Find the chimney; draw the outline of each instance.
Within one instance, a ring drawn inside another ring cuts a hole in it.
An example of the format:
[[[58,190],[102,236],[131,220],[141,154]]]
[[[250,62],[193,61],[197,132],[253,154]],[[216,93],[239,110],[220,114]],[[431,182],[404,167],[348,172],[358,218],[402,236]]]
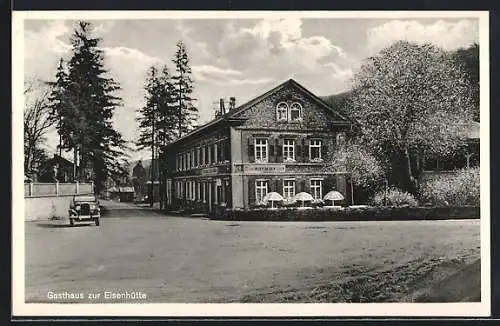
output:
[[[236,105],[236,101],[235,97],[230,97],[229,102],[229,110],[233,110],[234,109]]]
[[[226,113],[225,111],[224,100],[222,97],[220,100],[220,114],[222,115]]]

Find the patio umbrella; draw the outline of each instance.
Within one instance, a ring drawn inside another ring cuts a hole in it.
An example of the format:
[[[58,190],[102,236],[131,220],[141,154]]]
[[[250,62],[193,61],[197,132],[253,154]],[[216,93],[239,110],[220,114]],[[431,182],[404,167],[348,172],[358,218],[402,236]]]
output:
[[[339,200],[343,200],[344,198],[344,197],[340,192],[336,191],[330,191],[324,196],[324,200],[331,200],[333,205],[333,203],[334,201]]]
[[[267,194],[266,195],[263,199],[263,201],[266,205],[268,203],[266,202],[271,202],[271,207],[274,208],[274,207],[273,203],[276,201],[283,201],[283,198],[279,193],[275,192],[271,192]]]
[[[297,201],[301,201],[302,202],[302,206],[304,206],[304,202],[307,201],[311,201],[315,199],[309,193],[303,192],[299,192],[301,193],[295,194],[297,195],[293,198]]]

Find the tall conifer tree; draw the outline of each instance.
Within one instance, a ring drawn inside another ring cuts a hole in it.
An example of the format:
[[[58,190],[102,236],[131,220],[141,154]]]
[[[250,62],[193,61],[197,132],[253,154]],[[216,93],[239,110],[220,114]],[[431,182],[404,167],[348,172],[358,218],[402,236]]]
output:
[[[181,137],[192,129],[193,129],[198,118],[198,109],[193,104],[194,98],[192,97],[193,89],[193,81],[191,77],[192,71],[191,71],[189,59],[186,47],[182,41],[177,42],[177,49],[173,59],[173,62],[175,66],[175,73],[172,78],[175,89],[175,107],[177,115],[177,127],[178,137]]]
[[[123,172],[119,162],[124,153],[125,143],[120,133],[113,128],[112,120],[115,108],[121,104],[121,99],[113,94],[120,89],[117,82],[108,75],[103,63],[104,56],[100,45],[101,39],[92,37],[90,22],[79,21],[71,37],[72,55],[68,63],[66,83],[60,84],[63,79],[62,69],[58,69],[58,75],[55,82],[62,90],[53,92],[53,107],[60,120],[59,131],[61,135],[62,147],[67,150],[78,149],[78,155],[77,159],[80,163],[78,179],[84,180],[85,167],[89,166],[93,172],[91,178],[95,183],[97,193],[102,190],[108,177],[118,174]]]

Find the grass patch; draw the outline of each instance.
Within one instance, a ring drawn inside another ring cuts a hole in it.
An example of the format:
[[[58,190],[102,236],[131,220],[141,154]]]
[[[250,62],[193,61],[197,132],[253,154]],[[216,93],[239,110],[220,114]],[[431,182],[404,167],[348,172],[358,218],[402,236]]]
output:
[[[466,258],[447,259],[435,257],[434,258],[413,260],[385,269],[375,269],[360,265],[347,267],[340,275],[333,276],[330,282],[317,286],[312,289],[276,289],[244,296],[240,302],[275,303],[297,302],[306,303],[368,303],[391,302],[456,302],[465,301],[469,302],[480,301],[480,263],[479,259],[469,264]]]

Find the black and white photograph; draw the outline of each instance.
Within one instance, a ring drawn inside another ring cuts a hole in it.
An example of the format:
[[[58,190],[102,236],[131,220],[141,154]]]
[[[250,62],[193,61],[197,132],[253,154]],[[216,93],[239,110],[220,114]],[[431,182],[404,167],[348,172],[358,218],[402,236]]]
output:
[[[28,315],[271,316],[488,316],[490,312],[488,12],[444,11],[348,12],[196,11],[28,12],[13,12],[13,163],[13,278],[14,314]]]

